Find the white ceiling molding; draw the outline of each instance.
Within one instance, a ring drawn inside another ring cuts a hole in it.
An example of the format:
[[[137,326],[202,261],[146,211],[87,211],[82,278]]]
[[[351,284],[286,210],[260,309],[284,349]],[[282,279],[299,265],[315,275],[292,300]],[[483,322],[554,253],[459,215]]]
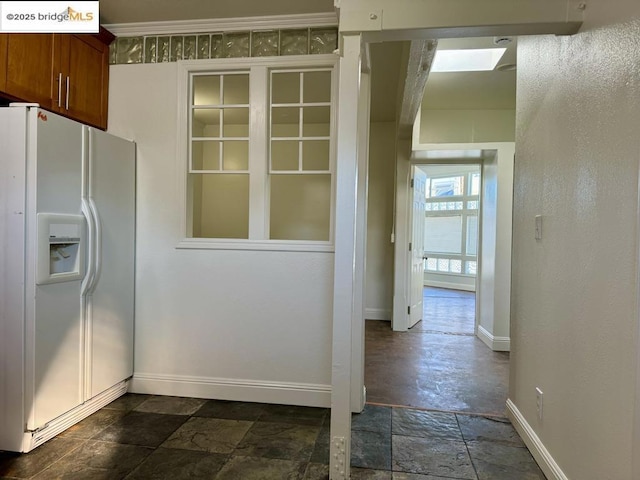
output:
[[[408,54],[407,71],[403,87],[398,119],[398,133],[401,138],[411,138],[415,119],[421,105],[425,88],[438,43],[434,38],[430,40],[415,40],[411,41]]]
[[[332,12],[327,13],[305,14],[274,16],[247,17],[219,19],[193,20],[130,23],[108,24],[103,26],[116,36],[137,36],[152,35],[185,34],[203,32],[221,32],[254,30],[263,30],[297,28],[335,26],[339,25],[336,13]]]
[[[442,38],[488,36],[548,34],[575,34],[583,21],[586,0],[459,0],[452,1],[430,0],[341,0],[339,4],[340,8],[340,29],[342,33],[363,33],[366,41],[410,40],[420,38]]]

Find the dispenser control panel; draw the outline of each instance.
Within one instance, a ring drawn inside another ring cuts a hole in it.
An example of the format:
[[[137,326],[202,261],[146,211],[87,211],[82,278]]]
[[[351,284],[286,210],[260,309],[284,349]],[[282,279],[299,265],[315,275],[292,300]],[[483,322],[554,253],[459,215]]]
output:
[[[37,213],[37,234],[38,240],[37,273],[36,284],[43,284],[72,281],[81,279],[83,275],[84,216],[80,215],[68,215],[45,213]]]

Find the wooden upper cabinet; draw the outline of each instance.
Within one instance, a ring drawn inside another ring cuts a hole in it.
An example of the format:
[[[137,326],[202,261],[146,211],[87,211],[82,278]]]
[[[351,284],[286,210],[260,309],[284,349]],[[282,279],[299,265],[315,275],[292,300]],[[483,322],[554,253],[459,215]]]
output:
[[[61,47],[62,54],[61,59],[64,96],[60,112],[79,121],[102,128],[107,127],[108,75],[108,46],[92,35],[64,35]]]
[[[54,85],[57,90],[57,85],[53,81],[53,65],[55,44],[54,40],[55,36],[50,34],[6,34],[4,41],[6,45],[6,61],[2,64],[6,65],[5,77],[2,83],[2,90],[12,97],[25,101],[39,103],[42,107],[50,109],[54,107]]]
[[[0,34],[0,91],[6,91],[6,80],[7,50],[7,40],[8,34]]]
[[[106,129],[107,125],[108,91],[108,58],[109,44],[115,37],[102,27],[99,34],[0,34],[0,96],[10,100],[37,103],[42,107],[99,128]]]

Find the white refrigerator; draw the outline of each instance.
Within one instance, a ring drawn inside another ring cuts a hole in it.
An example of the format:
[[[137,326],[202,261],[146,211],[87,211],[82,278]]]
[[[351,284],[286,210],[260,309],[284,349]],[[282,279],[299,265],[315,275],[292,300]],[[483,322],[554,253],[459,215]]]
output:
[[[124,393],[133,368],[135,201],[135,144],[33,106],[20,104],[0,109],[0,450],[28,452]]]

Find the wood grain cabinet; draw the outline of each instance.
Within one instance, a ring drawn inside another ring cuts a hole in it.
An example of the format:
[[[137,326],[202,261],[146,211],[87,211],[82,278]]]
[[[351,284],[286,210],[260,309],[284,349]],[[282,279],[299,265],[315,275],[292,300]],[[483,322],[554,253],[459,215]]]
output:
[[[102,28],[99,35],[76,34],[0,34],[0,94],[13,100],[38,103],[44,108],[98,128],[107,129],[108,79],[108,57],[109,43],[113,40],[113,36]]]

